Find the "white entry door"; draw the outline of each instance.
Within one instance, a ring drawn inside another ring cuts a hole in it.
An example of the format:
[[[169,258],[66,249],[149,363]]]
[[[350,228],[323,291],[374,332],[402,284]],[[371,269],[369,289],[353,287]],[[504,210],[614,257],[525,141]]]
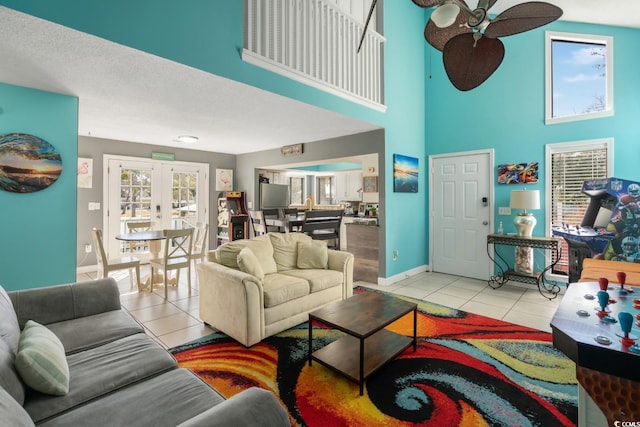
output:
[[[433,156],[429,157],[431,176],[430,206],[431,216],[430,248],[432,271],[485,280],[490,279],[491,263],[487,254],[486,236],[492,231],[493,209],[491,205],[492,200],[493,152],[487,151]]]
[[[151,221],[153,230],[176,229],[195,227],[198,222],[206,223],[208,216],[208,164],[177,162],[166,162],[149,159],[125,158],[106,155],[104,161],[106,166],[105,175],[106,188],[104,205],[109,207],[105,210],[105,221],[104,239],[106,250],[111,258],[121,257],[128,249],[127,244],[115,239],[116,235],[127,232],[127,223],[132,222]]]

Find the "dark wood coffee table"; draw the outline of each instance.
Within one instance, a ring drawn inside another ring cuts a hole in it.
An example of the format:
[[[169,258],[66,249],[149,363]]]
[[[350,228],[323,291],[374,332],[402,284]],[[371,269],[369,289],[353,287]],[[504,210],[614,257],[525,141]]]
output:
[[[376,292],[363,292],[345,300],[334,303],[310,313],[308,330],[309,338],[308,362],[310,367],[314,360],[359,384],[361,397],[363,393],[364,380],[401,353],[412,344],[414,353],[416,349],[417,304]],[[312,321],[316,321],[346,333],[345,336],[312,353]],[[384,328],[413,310],[413,338],[397,334]]]

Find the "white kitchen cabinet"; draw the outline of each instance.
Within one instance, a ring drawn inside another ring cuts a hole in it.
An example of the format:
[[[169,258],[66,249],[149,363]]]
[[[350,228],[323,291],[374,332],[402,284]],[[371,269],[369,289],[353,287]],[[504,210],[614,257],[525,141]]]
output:
[[[340,172],[335,174],[336,189],[337,199],[340,201],[357,201],[361,200],[361,193],[357,190],[360,190],[362,186],[362,172],[359,170],[350,171]]]

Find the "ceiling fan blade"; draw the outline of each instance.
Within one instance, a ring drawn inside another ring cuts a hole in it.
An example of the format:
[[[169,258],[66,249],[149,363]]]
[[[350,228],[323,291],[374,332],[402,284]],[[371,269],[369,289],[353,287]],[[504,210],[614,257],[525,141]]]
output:
[[[357,53],[359,53],[361,49],[367,29],[369,25],[371,17],[375,8],[377,1],[378,0],[373,0],[366,20],[365,26],[362,33],[357,50]]]
[[[420,7],[424,8],[428,8],[436,6],[443,2],[445,0],[412,0],[414,4]]]
[[[472,29],[465,25],[468,18],[465,13],[460,12],[458,15],[455,22],[447,28],[439,28],[430,18],[425,28],[424,33],[425,39],[435,48],[442,51],[446,43],[452,38],[460,34],[471,33]]]
[[[494,18],[484,31],[484,35],[488,37],[498,37],[512,35],[524,32],[547,24],[556,20],[562,16],[563,12],[559,7],[545,2],[527,2],[512,7],[504,11]]]
[[[504,45],[499,39],[483,37],[478,33],[474,34],[461,34],[454,37],[446,43],[443,52],[443,58],[445,69],[450,80],[455,87],[461,91],[468,91],[480,85],[492,75],[502,62],[505,52]]]

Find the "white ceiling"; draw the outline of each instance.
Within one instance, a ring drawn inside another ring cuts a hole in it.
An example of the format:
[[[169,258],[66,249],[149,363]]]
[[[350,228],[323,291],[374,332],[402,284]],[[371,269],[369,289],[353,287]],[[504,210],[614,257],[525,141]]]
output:
[[[79,97],[79,135],[168,146],[186,146],[174,140],[179,135],[197,135],[201,141],[185,147],[201,150],[237,154],[264,150],[301,142],[315,141],[377,129],[378,126],[315,107],[120,45],[0,6],[0,82],[35,88]],[[640,0],[619,0],[612,2],[597,0],[555,0],[551,2],[564,9],[564,20],[634,27],[640,28]],[[490,12],[496,13],[523,1],[514,0],[499,0]],[[0,115],[3,107],[0,100]]]

